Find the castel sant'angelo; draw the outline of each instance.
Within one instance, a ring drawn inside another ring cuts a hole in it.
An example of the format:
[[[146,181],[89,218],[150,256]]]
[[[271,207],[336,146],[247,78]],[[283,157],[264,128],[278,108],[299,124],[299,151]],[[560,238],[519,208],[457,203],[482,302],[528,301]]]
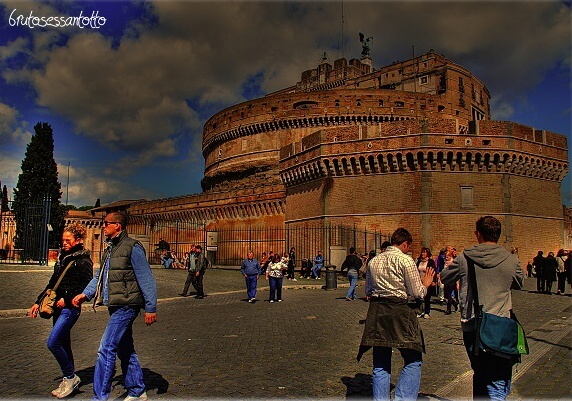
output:
[[[513,122],[490,120],[490,92],[483,82],[465,68],[431,50],[426,54],[376,69],[368,53],[359,59],[329,61],[325,54],[317,68],[302,72],[300,81],[292,86],[220,111],[205,123],[202,142],[205,165],[203,193],[136,203],[129,206],[129,212],[138,215],[157,215],[167,219],[203,222],[208,227],[243,228],[249,226],[291,227],[337,225],[361,226],[389,233],[402,225],[412,233],[417,247],[428,246],[435,251],[448,244],[464,247],[474,243],[474,222],[482,215],[493,215],[502,221],[503,232],[500,242],[508,249],[520,248],[522,260],[528,260],[540,249],[554,250],[564,245],[563,207],[561,201],[561,181],[568,171],[567,140],[565,136]]]

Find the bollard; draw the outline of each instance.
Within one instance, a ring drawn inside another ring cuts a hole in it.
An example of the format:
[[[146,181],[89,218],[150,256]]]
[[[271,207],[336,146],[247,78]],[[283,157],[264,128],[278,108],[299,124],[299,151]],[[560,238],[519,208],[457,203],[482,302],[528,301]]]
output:
[[[326,270],[326,285],[325,289],[328,290],[337,289],[337,277],[336,266],[334,265],[329,265],[325,266]]]

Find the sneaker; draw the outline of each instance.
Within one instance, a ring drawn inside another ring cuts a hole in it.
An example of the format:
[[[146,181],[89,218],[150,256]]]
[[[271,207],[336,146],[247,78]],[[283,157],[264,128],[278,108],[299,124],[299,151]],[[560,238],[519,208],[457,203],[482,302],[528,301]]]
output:
[[[179,295],[183,297],[187,297],[187,294],[183,293],[179,293]]]
[[[426,313],[421,313],[416,316],[419,318],[423,318],[425,314]]]
[[[430,315],[428,314],[424,314],[423,317],[425,319],[429,319],[430,317]]]
[[[351,301],[354,299],[347,297],[346,298],[345,297],[346,301]]]
[[[276,302],[282,302],[284,300],[280,299]]]
[[[272,303],[276,302],[273,300],[268,301],[271,303]]]
[[[297,281],[297,279],[293,278],[292,281]]]
[[[126,401],[146,401],[148,398],[146,392],[144,392],[139,396],[129,396],[129,395],[123,400]]]
[[[74,374],[74,377],[70,379],[64,377],[58,388],[52,391],[52,395],[60,399],[66,397],[71,394],[75,390],[76,390],[79,385],[81,381],[79,377]]]

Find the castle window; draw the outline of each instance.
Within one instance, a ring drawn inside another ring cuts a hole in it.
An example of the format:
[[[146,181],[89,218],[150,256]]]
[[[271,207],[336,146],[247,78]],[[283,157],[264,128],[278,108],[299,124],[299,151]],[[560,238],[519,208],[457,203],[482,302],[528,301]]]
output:
[[[428,76],[423,76],[419,78],[419,82],[421,85],[425,85],[428,84]]]
[[[461,198],[461,208],[464,209],[472,209],[474,208],[473,197],[473,186],[460,186]]]
[[[384,103],[383,100],[380,99],[378,102],[378,106],[381,107],[383,107]]]
[[[482,143],[485,146],[490,146],[491,144],[491,140],[483,140]]]
[[[293,108],[294,109],[307,109],[317,107],[318,103],[314,101],[302,101],[294,103]]]
[[[443,112],[445,110],[445,106],[439,105],[438,107],[438,111],[441,112]]]
[[[361,101],[359,98],[356,102],[356,106],[361,106]]]
[[[274,112],[276,112],[278,109],[278,107],[274,106],[272,108],[271,106],[271,111]]]
[[[422,110],[426,110],[426,105],[424,104],[420,104],[420,109]]]
[[[395,101],[394,104],[395,107],[402,108],[404,107],[404,102],[402,101]]]
[[[340,105],[340,101],[339,100],[335,100],[335,107],[339,107]]]
[[[454,139],[452,138],[446,138],[445,140],[445,144],[453,144]]]

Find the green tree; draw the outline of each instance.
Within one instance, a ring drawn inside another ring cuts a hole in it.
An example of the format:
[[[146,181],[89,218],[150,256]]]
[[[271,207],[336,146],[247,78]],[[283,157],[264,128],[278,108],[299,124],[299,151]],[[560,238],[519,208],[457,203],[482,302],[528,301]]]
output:
[[[41,204],[46,197],[51,200],[50,218],[49,223],[53,230],[49,234],[48,244],[50,248],[59,248],[59,243],[63,229],[66,211],[60,201],[62,195],[60,182],[58,180],[58,174],[57,165],[54,159],[54,142],[52,128],[48,123],[39,123],[34,126],[35,133],[27,147],[25,155],[21,165],[21,171],[14,193],[13,211],[16,219],[16,247],[21,248],[23,240],[27,206],[33,204]]]
[[[6,185],[4,185],[3,188],[2,193],[1,208],[2,212],[5,212],[10,210],[8,200],[8,193]]]

